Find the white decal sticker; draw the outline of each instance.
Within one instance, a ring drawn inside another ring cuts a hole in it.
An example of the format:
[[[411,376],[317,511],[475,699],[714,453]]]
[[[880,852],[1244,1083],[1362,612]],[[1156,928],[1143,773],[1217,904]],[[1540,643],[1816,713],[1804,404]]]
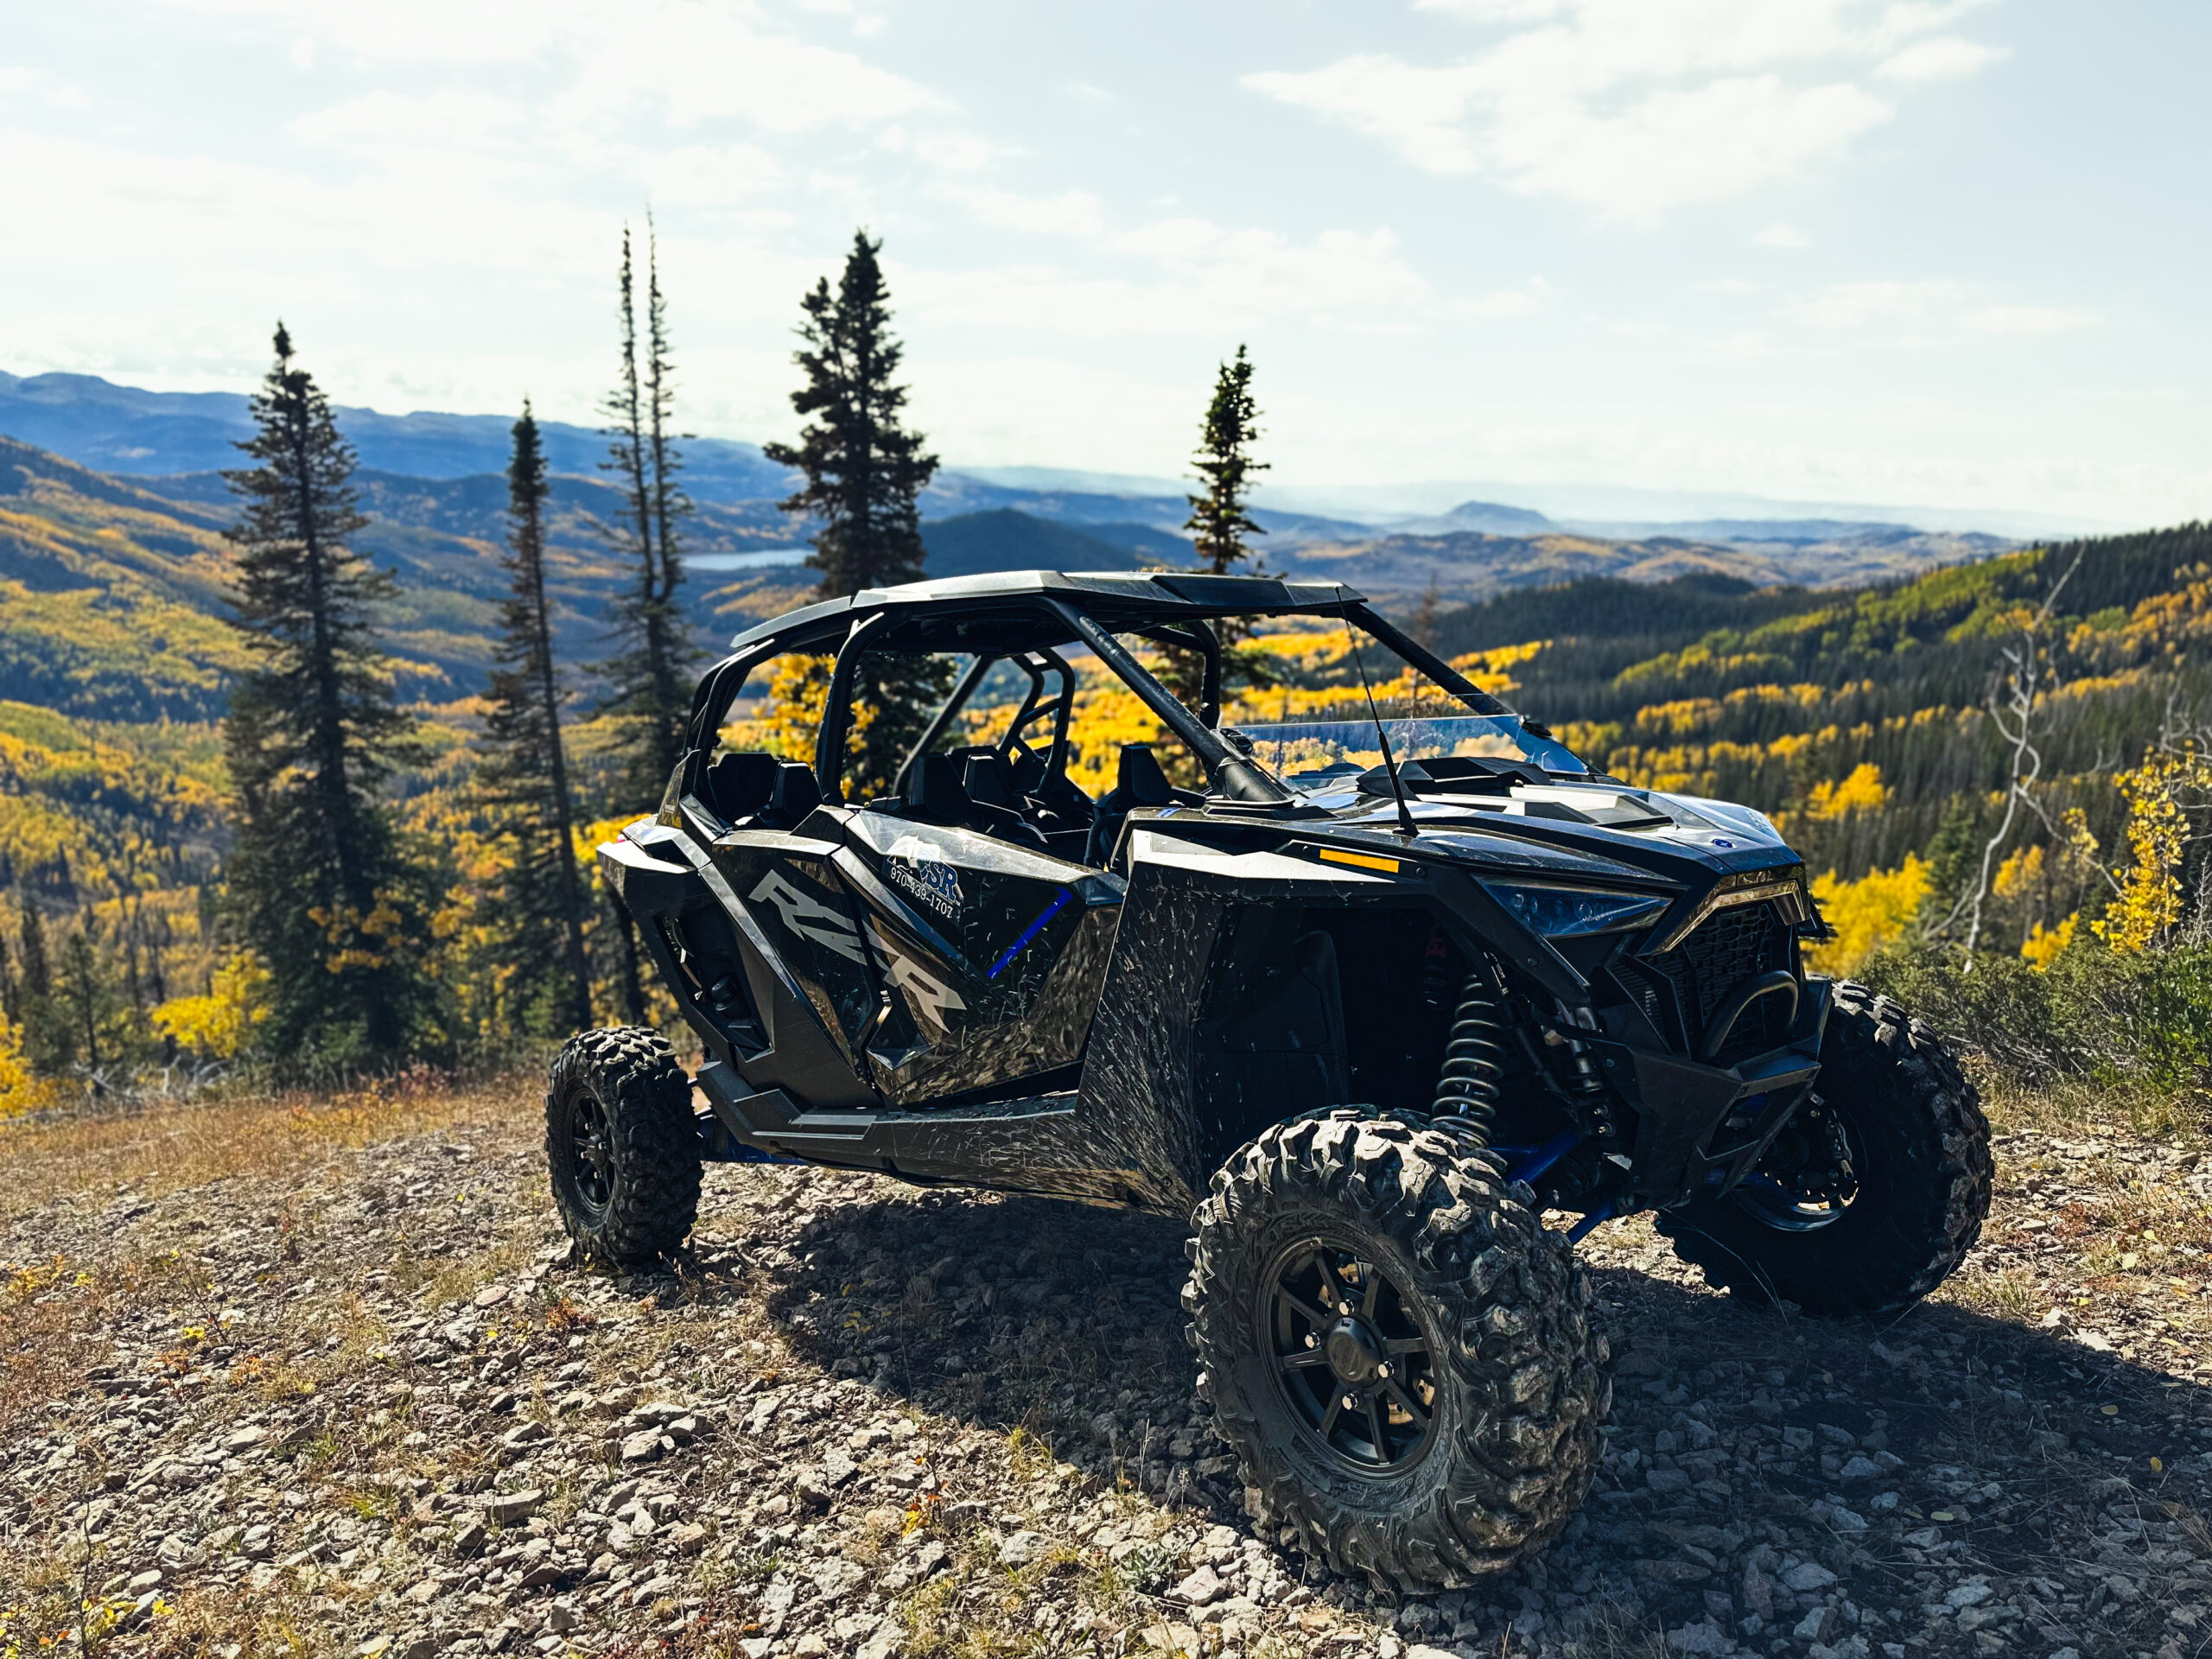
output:
[[[864,967],[867,960],[854,925],[838,910],[811,898],[796,888],[780,871],[772,871],[751,893],[752,902],[772,904],[787,931],[797,936],[821,945]]]
[[[930,911],[946,920],[957,919],[964,900],[957,870],[943,860],[938,849],[915,836],[902,836],[894,842],[887,855],[887,873],[893,883]]]
[[[868,928],[868,937],[887,965],[892,981],[905,995],[914,1013],[935,1027],[939,1036],[950,1031],[949,1014],[966,1009],[964,1001],[955,988],[944,983],[904,953],[871,923]]]

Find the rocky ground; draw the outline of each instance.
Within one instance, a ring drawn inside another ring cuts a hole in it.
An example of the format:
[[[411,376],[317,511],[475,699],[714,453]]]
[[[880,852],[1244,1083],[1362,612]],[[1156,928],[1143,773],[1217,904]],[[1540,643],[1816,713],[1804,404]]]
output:
[[[0,1297],[0,1655],[67,1638],[112,1653],[791,1655],[1211,1654],[1432,1659],[1459,1655],[2185,1656],[2212,1650],[2212,1157],[2120,1140],[2003,1137],[1998,1208],[1977,1256],[1939,1300],[1883,1326],[1822,1325],[1710,1294],[1640,1223],[1610,1225],[1584,1247],[1615,1336],[1618,1393],[1603,1476],[1585,1511],[1538,1560],[1478,1590],[1393,1601],[1300,1558],[1249,1517],[1233,1466],[1196,1403],[1179,1306],[1183,1235],[1173,1223],[1060,1204],[909,1189],[880,1179],[786,1168],[712,1168],[693,1262],[671,1272],[617,1275],[571,1265],[548,1199],[530,1103],[520,1088],[469,1109],[286,1143],[296,1156],[184,1166],[149,1154],[78,1155],[41,1178],[35,1130],[3,1145],[20,1178],[0,1238],[10,1280]]]

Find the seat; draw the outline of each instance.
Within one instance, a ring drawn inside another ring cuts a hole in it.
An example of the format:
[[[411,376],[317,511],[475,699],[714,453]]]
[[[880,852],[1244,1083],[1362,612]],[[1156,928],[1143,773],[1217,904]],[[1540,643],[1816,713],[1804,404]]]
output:
[[[976,803],[1021,814],[1025,797],[1013,767],[994,751],[969,752],[965,755],[962,768],[963,784],[969,798]]]
[[[1024,821],[1016,810],[974,798],[950,756],[939,753],[925,756],[916,772],[906,807],[906,815],[925,822],[967,829],[1011,842],[1045,850],[1047,845],[1042,834]]]
[[[1113,852],[1128,813],[1133,808],[1165,806],[1178,801],[1196,799],[1173,788],[1148,744],[1126,744],[1120,751],[1116,786],[1097,802],[1085,854],[1085,861],[1103,867]]]
[[[774,794],[782,762],[776,756],[762,752],[727,753],[714,761],[707,772],[705,793],[708,804],[726,823],[736,827],[768,806]]]
[[[779,766],[770,802],[760,820],[764,827],[794,830],[822,802],[822,793],[811,766],[804,763],[784,761]]]

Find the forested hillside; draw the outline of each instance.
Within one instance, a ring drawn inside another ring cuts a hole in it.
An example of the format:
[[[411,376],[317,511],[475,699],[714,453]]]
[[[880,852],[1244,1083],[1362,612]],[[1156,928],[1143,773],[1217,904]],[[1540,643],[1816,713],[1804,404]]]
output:
[[[2042,959],[2126,903],[2146,798],[2193,810],[2207,779],[2190,745],[2212,696],[2212,529],[2190,527],[2015,552],[1862,588],[1753,584],[1709,549],[1599,544],[1547,531],[1524,539],[1461,531],[1339,556],[1313,547],[1281,563],[1306,575],[1405,575],[1446,555],[1494,572],[1461,580],[1534,582],[1553,557],[1669,581],[1600,576],[1514,589],[1440,614],[1409,580],[1385,601],[1452,657],[1484,653],[1516,703],[1551,723],[1596,766],[1630,782],[1743,801],[1772,813],[1807,856],[1845,933],[1831,966],[1951,914],[1980,886],[1984,944]],[[18,958],[26,905],[85,945],[105,979],[93,1020],[188,1056],[243,1004],[239,962],[214,919],[229,829],[219,719],[243,659],[238,634],[222,621],[235,554],[220,532],[236,510],[215,477],[117,479],[0,439],[0,934]],[[398,696],[423,718],[427,747],[397,786],[404,822],[454,892],[451,977],[459,1039],[488,1030],[495,965],[472,958],[464,895],[486,880],[499,856],[474,779],[502,575],[500,480],[360,474],[361,552],[399,580],[383,625]],[[602,531],[617,502],[603,480],[555,477],[547,505],[545,579],[556,654],[578,690],[569,737],[585,817],[606,821],[639,808],[616,784],[588,665],[601,659],[624,568]],[[685,614],[701,647],[806,597],[814,574],[794,562],[729,565],[791,544],[792,526],[768,508],[702,506],[687,527]],[[930,571],[943,575],[1028,565],[1129,569],[1175,563],[1180,540],[1141,523],[1076,524],[989,508],[925,523]],[[2007,652],[2037,664],[2024,752],[2001,734],[1990,703],[2008,695]],[[1115,698],[1088,696],[1084,753],[1146,734]],[[2202,843],[2183,836],[2158,855],[2179,916],[2202,882]],[[2027,779],[1998,842],[2015,773]]]
[[[1654,588],[1601,580],[1509,595],[1447,613],[1435,624],[1436,643],[1452,653],[1546,641],[1515,673],[1518,704],[1555,725],[1596,766],[1632,782],[1746,802],[1778,815],[1815,870],[1832,868],[1843,880],[1918,867],[1917,887],[1948,909],[2002,816],[2015,758],[1989,707],[2012,696],[2008,654],[2032,652],[2040,678],[2028,716],[2035,804],[1999,854],[2020,858],[2000,899],[2013,946],[2114,893],[2088,861],[2090,845],[2121,861],[2129,805],[2114,780],[2162,744],[2185,750],[2212,705],[2212,527],[2202,525],[2032,549],[1896,583],[1837,594],[1687,578]],[[2174,877],[2191,893],[2202,879],[2201,844]],[[2074,811],[2082,816],[2071,855],[2055,828]]]

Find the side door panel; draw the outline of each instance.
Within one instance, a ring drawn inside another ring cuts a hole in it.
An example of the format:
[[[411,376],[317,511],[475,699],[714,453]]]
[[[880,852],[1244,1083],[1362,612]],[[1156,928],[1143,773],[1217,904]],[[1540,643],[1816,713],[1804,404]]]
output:
[[[836,868],[835,843],[772,832],[741,831],[718,839],[712,849],[714,861],[756,927],[765,934],[795,980],[817,1020],[858,1082],[871,1082],[863,1049],[868,1030],[879,1017],[881,998],[877,972],[863,937],[861,912]]]
[[[1118,918],[1122,883],[1093,869],[964,830],[861,812],[849,818],[848,886],[861,904],[868,941],[894,994],[892,1008],[867,1046],[878,1087],[893,1103],[916,1105],[1055,1071],[1080,1059]]]

